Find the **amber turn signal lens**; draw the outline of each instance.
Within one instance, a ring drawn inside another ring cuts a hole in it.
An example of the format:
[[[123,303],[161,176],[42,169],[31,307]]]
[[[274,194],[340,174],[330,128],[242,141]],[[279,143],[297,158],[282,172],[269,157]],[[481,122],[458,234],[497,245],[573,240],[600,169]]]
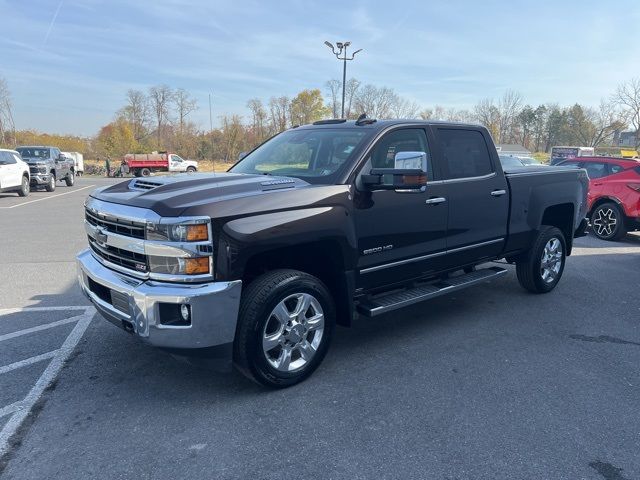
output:
[[[189,258],[185,259],[184,270],[184,274],[205,274],[209,273],[209,257],[200,257],[196,258]]]
[[[208,240],[208,229],[206,224],[199,224],[195,225],[189,225],[187,228],[187,241],[203,241]]]

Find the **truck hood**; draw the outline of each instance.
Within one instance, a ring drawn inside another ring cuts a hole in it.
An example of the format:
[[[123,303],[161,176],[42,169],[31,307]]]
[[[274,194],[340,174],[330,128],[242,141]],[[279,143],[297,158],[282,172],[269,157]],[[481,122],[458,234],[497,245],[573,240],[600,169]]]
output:
[[[219,174],[181,174],[148,178],[137,178],[94,191],[91,196],[103,201],[131,206],[151,209],[161,216],[172,217],[184,215],[205,215],[213,218],[290,208],[312,204],[334,194],[338,190],[345,194],[349,188],[345,186],[313,186],[298,178],[248,174],[223,173]]]

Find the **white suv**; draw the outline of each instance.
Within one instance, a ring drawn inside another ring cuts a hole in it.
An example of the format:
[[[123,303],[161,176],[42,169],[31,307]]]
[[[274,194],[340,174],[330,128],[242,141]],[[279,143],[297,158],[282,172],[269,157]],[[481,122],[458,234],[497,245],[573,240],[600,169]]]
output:
[[[23,197],[28,195],[30,191],[30,174],[29,165],[23,161],[20,155],[17,151],[4,149],[0,149],[0,192],[16,192]]]

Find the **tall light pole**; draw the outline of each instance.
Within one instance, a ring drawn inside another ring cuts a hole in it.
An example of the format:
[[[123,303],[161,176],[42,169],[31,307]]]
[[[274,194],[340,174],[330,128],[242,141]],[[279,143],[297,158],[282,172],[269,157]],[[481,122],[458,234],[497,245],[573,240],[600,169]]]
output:
[[[330,48],[337,59],[343,61],[343,70],[342,91],[342,95],[341,118],[345,118],[345,104],[346,82],[346,71],[347,61],[354,60],[355,55],[363,49],[357,50],[350,55],[350,58],[347,54],[347,48],[352,44],[349,42],[336,42],[336,47],[328,41],[323,42]]]

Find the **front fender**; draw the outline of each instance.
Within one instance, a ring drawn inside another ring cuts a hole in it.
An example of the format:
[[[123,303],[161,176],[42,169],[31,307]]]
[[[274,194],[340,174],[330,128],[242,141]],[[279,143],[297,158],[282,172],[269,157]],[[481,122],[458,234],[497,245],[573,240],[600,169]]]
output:
[[[357,249],[357,240],[350,212],[343,205],[331,205],[302,208],[279,212],[258,214],[231,220],[222,226],[219,239],[216,257],[216,278],[242,278],[247,261],[256,255],[270,251],[302,246],[307,245],[330,245],[337,248],[341,255],[345,269],[352,269]],[[315,254],[310,247],[309,256]]]

